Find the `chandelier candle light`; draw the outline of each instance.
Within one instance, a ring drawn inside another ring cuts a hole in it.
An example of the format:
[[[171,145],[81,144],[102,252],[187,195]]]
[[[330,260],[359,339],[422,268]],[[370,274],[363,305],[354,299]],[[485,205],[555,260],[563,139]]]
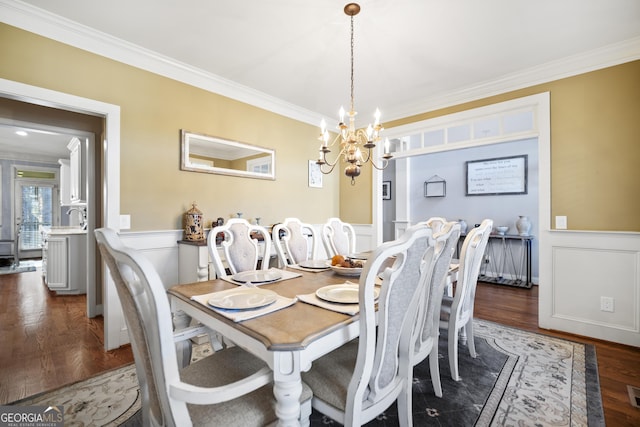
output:
[[[324,118],[321,123],[321,132],[319,138],[322,142],[319,151],[319,157],[316,162],[320,167],[320,171],[324,174],[331,174],[341,157],[348,163],[345,169],[345,175],[351,178],[351,184],[355,186],[355,178],[360,175],[362,164],[369,162],[378,170],[384,169],[388,164],[388,160],[393,157],[390,153],[389,140],[385,139],[384,153],[381,166],[376,165],[372,158],[372,150],[380,139],[380,133],[383,129],[380,120],[380,111],[376,108],[374,125],[369,124],[366,129],[356,129],[355,125],[354,96],[354,16],[360,12],[360,6],[355,3],[349,3],[344,8],[345,15],[350,16],[351,24],[351,77],[350,109],[348,113],[349,119],[349,125],[345,124],[345,110],[341,106],[340,111],[339,133],[332,143],[328,144],[330,136]],[[331,151],[329,147],[335,145],[339,140],[340,152],[333,163],[327,159],[327,154]],[[367,150],[365,159],[362,153],[363,149]],[[323,165],[327,165],[329,170],[323,169]]]

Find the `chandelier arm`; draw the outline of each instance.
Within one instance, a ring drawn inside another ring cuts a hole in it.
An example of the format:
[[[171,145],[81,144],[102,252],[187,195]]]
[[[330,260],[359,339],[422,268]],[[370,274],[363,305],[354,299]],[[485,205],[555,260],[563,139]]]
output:
[[[367,158],[365,159],[360,159],[362,160],[362,164],[366,164],[367,162],[371,161],[372,165],[373,163],[373,162],[371,158],[371,148],[367,149]]]
[[[337,163],[337,162],[331,165],[330,163],[329,165],[330,167],[327,172],[323,170],[323,166],[327,164],[326,162],[322,164],[320,164],[320,169],[321,173],[327,175],[332,173]]]
[[[370,163],[378,170],[383,170],[388,166],[389,162],[389,160],[385,158],[383,158],[382,161],[382,166],[377,166],[373,159],[370,160]]]
[[[338,154],[333,162],[330,162],[327,158],[327,153],[330,151],[322,151],[322,159],[321,170],[322,172],[322,165],[326,164],[330,167],[329,172],[326,172],[326,174],[331,173],[337,164],[339,163],[340,159],[344,154],[346,147],[343,147]]]

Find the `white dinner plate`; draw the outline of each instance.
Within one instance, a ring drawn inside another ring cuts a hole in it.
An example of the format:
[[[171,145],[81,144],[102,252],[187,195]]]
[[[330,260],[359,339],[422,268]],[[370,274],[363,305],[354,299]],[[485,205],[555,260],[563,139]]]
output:
[[[208,300],[208,304],[216,308],[229,309],[252,309],[264,307],[275,302],[278,296],[275,292],[269,290],[257,288],[251,288],[239,287],[239,288],[221,292],[213,296]]]
[[[304,268],[315,269],[325,269],[327,268],[327,264],[326,260],[306,260],[299,263],[298,264],[299,266]]]
[[[354,304],[359,302],[359,285],[355,284],[341,284],[337,285],[331,285],[320,288],[316,292],[316,296],[321,299],[331,302],[350,304]],[[379,289],[374,287],[374,298],[377,299],[379,295]]]
[[[278,280],[282,278],[282,272],[275,270],[253,270],[251,271],[247,271],[234,274],[232,277],[233,280],[241,283],[245,283],[249,282],[254,283],[264,283],[273,282]]]

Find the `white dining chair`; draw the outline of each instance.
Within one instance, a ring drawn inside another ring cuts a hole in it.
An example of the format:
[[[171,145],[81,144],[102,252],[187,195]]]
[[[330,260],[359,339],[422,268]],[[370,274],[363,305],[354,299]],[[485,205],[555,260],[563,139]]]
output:
[[[272,371],[264,362],[237,346],[229,347],[179,369],[175,351],[174,341],[176,337],[184,338],[189,336],[182,330],[175,335],[172,329],[171,314],[165,287],[150,261],[139,252],[124,246],[116,232],[110,229],[101,228],[94,231],[100,251],[114,281],[123,310],[131,342],[142,401],[142,426],[176,426],[207,425],[234,426],[262,426],[277,422],[277,417],[273,408],[275,403],[272,381]],[[307,425],[311,409],[310,405],[311,391],[304,383],[301,399],[301,424]]]
[[[355,253],[356,249],[356,238],[355,231],[352,225],[344,222],[337,218],[329,218],[325,224],[323,224],[321,235],[324,247],[328,257],[330,258],[336,255],[341,255],[346,256]]]
[[[223,277],[228,275],[224,262],[225,260],[231,275],[245,271],[261,269],[266,271],[269,267],[271,252],[271,238],[269,232],[262,226],[251,224],[246,220],[241,218],[231,218],[223,225],[214,227],[209,233],[207,240],[208,249],[217,277]],[[217,246],[219,237],[219,243],[224,255],[224,261]]]
[[[272,238],[279,260],[281,266],[296,264],[309,259],[315,259],[316,255],[316,234],[312,225],[301,222],[298,218],[286,218],[283,222],[274,226],[272,230]]]
[[[493,220],[485,219],[478,227],[474,228],[466,235],[461,252],[455,292],[454,297],[443,296],[440,320],[440,328],[447,329],[449,362],[452,378],[456,381],[460,381],[458,365],[458,341],[467,345],[471,357],[477,358],[475,346],[473,327],[473,316],[475,293],[477,281],[488,240],[493,227]]]
[[[333,351],[313,362],[310,370],[302,374],[303,380],[313,389],[312,407],[346,426],[359,426],[373,419],[396,401],[401,426],[412,426],[412,372],[411,355],[413,350],[412,333],[415,323],[419,292],[426,282],[432,271],[436,254],[429,227],[422,225],[409,228],[400,238],[384,243],[375,250],[364,267],[359,282],[359,338]],[[376,308],[374,290],[381,269],[382,281]],[[390,266],[383,268],[392,256],[395,260]]]
[[[439,231],[432,233],[437,248],[441,248],[428,284],[424,289],[419,306],[414,334],[415,346],[412,363],[414,367],[429,357],[430,373],[434,392],[437,397],[442,397],[442,390],[440,378],[438,346],[439,338],[439,324],[442,300],[450,265],[460,234],[460,224],[456,222],[447,222],[438,225]]]

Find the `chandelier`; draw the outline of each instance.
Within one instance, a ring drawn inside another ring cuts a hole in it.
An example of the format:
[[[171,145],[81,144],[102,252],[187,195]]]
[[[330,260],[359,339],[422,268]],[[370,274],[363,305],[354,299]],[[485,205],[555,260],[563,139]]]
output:
[[[356,113],[354,109],[354,16],[360,12],[360,6],[355,3],[349,3],[344,8],[344,13],[350,17],[351,24],[350,53],[350,73],[350,110],[347,114],[349,123],[345,125],[345,112],[342,106],[339,112],[339,132],[335,139],[329,144],[330,137],[324,118],[320,124],[321,132],[319,138],[321,142],[317,163],[320,167],[320,171],[324,174],[331,174],[341,157],[348,164],[345,169],[345,175],[351,178],[351,184],[355,186],[355,178],[360,175],[362,165],[369,162],[378,170],[382,170],[388,165],[388,161],[392,156],[389,151],[389,140],[385,139],[384,152],[381,165],[377,165],[372,158],[372,150],[380,140],[380,134],[383,128],[380,122],[380,111],[376,108],[374,125],[369,124],[367,128],[356,129],[355,122]],[[340,151],[333,163],[327,159],[327,153],[332,152],[329,148],[339,143]]]

